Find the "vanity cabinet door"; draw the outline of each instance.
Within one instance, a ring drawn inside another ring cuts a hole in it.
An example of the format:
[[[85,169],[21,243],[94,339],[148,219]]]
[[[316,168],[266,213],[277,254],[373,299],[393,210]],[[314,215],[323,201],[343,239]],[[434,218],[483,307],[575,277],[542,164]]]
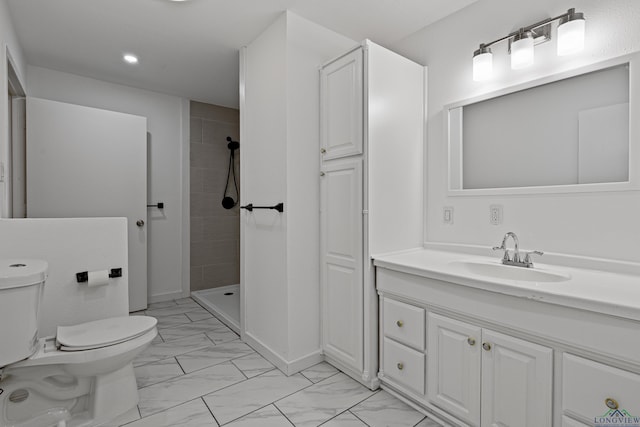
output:
[[[324,353],[342,364],[359,372],[363,370],[363,329],[363,234],[362,211],[362,162],[359,158],[352,160],[338,160],[322,168],[325,174],[321,179],[320,189],[321,197],[321,242],[322,337]]]
[[[320,70],[321,92],[321,160],[329,160],[349,156],[362,154],[363,150],[363,50],[359,48],[327,65]]]
[[[489,330],[482,330],[482,427],[499,427],[503,426],[518,427],[543,427],[552,425],[552,350],[553,349]]]
[[[481,328],[433,313],[428,313],[427,354],[427,371],[428,397],[431,402],[472,426],[478,426],[480,422],[481,337]]]

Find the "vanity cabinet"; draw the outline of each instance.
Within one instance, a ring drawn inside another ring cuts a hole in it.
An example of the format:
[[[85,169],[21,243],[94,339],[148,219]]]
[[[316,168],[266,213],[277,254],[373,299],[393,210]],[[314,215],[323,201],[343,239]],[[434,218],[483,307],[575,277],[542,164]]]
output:
[[[613,416],[609,411],[618,409],[640,417],[640,320],[548,303],[532,297],[509,295],[507,290],[494,292],[470,285],[442,280],[442,273],[437,279],[413,273],[414,267],[394,271],[391,265],[376,260],[376,282],[380,303],[380,379],[383,387],[400,398],[420,407],[446,423],[458,426],[563,427],[593,427],[595,418]]]
[[[320,235],[320,261],[322,348],[325,360],[372,389],[378,387],[378,303],[375,287],[372,254],[422,246],[423,169],[425,110],[424,96],[425,68],[401,56],[367,40],[352,50],[322,66],[320,70]]]
[[[435,404],[473,426],[551,426],[552,382],[552,349],[434,313],[428,313],[428,346],[429,350],[428,367],[428,398]]]

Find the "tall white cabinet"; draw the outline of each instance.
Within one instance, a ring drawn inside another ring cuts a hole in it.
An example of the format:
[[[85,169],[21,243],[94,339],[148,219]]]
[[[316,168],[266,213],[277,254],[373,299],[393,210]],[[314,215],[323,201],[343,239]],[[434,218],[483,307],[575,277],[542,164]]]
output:
[[[367,40],[359,46],[323,66],[320,71],[321,108],[320,143],[320,228],[322,347],[325,359],[369,387],[377,387],[378,356],[377,301],[371,255],[422,246],[423,241],[425,88],[426,68]]]

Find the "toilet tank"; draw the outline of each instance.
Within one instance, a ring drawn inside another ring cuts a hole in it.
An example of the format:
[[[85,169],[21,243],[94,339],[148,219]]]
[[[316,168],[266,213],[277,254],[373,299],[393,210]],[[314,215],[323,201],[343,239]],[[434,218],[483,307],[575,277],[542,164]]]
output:
[[[33,259],[0,259],[0,367],[28,358],[37,350],[37,334],[38,314],[45,280],[47,275],[48,265],[46,261]]]

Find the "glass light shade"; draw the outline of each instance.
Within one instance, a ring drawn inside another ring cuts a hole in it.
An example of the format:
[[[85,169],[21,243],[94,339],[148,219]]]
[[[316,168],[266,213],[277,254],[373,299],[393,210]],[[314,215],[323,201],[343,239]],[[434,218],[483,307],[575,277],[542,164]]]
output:
[[[562,56],[572,54],[580,51],[584,48],[585,30],[585,21],[582,17],[577,19],[569,20],[558,26],[557,33],[557,55]]]
[[[492,75],[493,69],[492,54],[490,50],[486,49],[487,51],[483,53],[479,53],[474,55],[473,60],[473,81],[483,81],[489,79]]]
[[[528,34],[524,34],[519,38],[517,35],[511,45],[511,68],[515,70],[527,67],[534,63],[534,40],[530,33]]]

